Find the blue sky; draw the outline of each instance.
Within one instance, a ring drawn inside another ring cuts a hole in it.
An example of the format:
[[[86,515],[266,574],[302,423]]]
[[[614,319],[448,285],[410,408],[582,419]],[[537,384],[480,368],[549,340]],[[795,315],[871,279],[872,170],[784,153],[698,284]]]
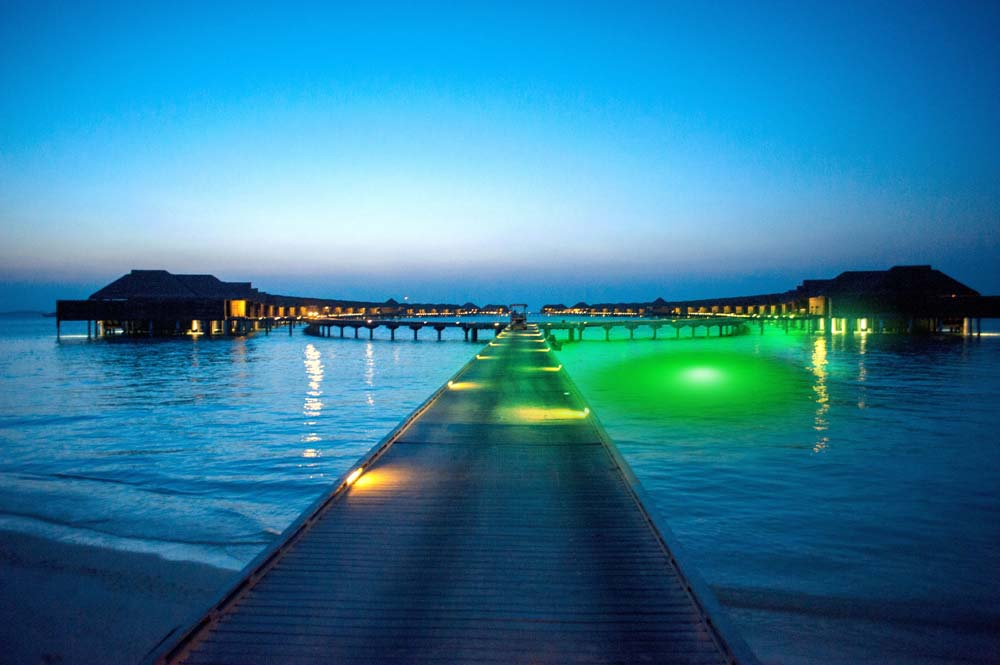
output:
[[[224,3],[4,3],[0,7],[0,291],[7,307],[49,307],[54,296],[81,297],[133,267],[212,273],[278,292],[379,299],[560,301],[708,296],[789,289],[805,278],[907,263],[930,263],[985,292],[1000,293],[1000,7],[995,3],[611,3],[420,5],[356,6]]]

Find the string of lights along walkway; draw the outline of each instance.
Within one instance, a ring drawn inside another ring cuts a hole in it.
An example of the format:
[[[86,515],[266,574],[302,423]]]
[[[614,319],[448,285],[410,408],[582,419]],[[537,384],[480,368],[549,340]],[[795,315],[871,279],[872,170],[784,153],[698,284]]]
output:
[[[646,508],[640,487],[535,326],[502,332],[287,530],[279,542],[250,565],[238,585],[187,630],[175,636],[149,662],[201,664],[270,663],[754,663],[754,657],[726,623],[711,594],[677,558],[670,534]]]

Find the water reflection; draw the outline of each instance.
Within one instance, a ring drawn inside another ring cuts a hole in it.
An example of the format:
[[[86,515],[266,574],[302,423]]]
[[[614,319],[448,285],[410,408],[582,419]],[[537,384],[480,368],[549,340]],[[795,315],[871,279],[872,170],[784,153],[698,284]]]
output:
[[[829,410],[829,396],[827,384],[828,374],[827,339],[825,335],[816,337],[813,348],[811,370],[815,377],[815,381],[812,387],[816,397],[815,401],[817,405],[814,420],[814,429],[819,435],[813,448],[813,453],[819,453],[826,449],[829,443],[829,437],[825,434],[829,426],[828,414]]]
[[[367,404],[372,407],[375,405],[374,392],[375,361],[374,350],[374,345],[369,342],[366,346],[364,360],[364,381],[367,389],[365,395]]]
[[[321,398],[323,394],[322,383],[324,375],[321,352],[311,343],[306,346],[304,364],[308,381],[308,387],[303,406],[303,414],[311,419],[304,424],[308,427],[315,427],[318,421],[314,419],[319,417],[323,408],[323,402]],[[302,438],[302,443],[314,443],[322,439],[316,431],[307,430],[307,432]],[[303,457],[314,457],[319,454],[315,449],[309,448],[303,453]]]
[[[867,388],[866,384],[867,380],[866,355],[867,349],[867,333],[860,336],[858,352],[858,392],[857,405],[859,409],[863,409],[867,408],[866,398]]]

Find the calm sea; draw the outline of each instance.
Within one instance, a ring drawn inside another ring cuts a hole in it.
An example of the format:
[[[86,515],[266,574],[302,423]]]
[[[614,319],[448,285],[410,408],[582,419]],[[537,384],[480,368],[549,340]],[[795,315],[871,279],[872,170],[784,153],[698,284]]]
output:
[[[1000,413],[1000,336],[975,340],[862,336],[825,338],[774,331],[726,339],[603,341],[603,331],[590,331],[587,342],[565,346],[559,355],[687,551],[752,646],[767,663],[1000,663]],[[478,348],[447,331],[445,341],[397,341],[312,338],[283,331],[247,338],[87,343],[81,328],[64,327],[63,342],[56,343],[53,320],[0,318],[0,526],[57,539],[151,552],[234,568],[244,565],[340,474],[463,364]]]

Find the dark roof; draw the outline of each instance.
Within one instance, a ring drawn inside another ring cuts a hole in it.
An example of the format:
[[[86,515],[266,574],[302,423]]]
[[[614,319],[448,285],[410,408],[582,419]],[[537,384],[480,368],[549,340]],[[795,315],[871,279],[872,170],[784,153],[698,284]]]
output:
[[[972,296],[980,294],[976,291],[928,265],[917,265],[913,266],[897,266],[885,271],[846,271],[831,280],[814,280],[803,282],[803,288],[807,291],[831,296],[885,294],[932,296]]]
[[[125,275],[91,295],[90,300],[123,300],[137,298],[160,299],[243,299],[252,298],[257,295],[257,290],[252,288],[250,282],[224,282],[211,275],[175,275],[163,270],[132,270],[129,274]]]

